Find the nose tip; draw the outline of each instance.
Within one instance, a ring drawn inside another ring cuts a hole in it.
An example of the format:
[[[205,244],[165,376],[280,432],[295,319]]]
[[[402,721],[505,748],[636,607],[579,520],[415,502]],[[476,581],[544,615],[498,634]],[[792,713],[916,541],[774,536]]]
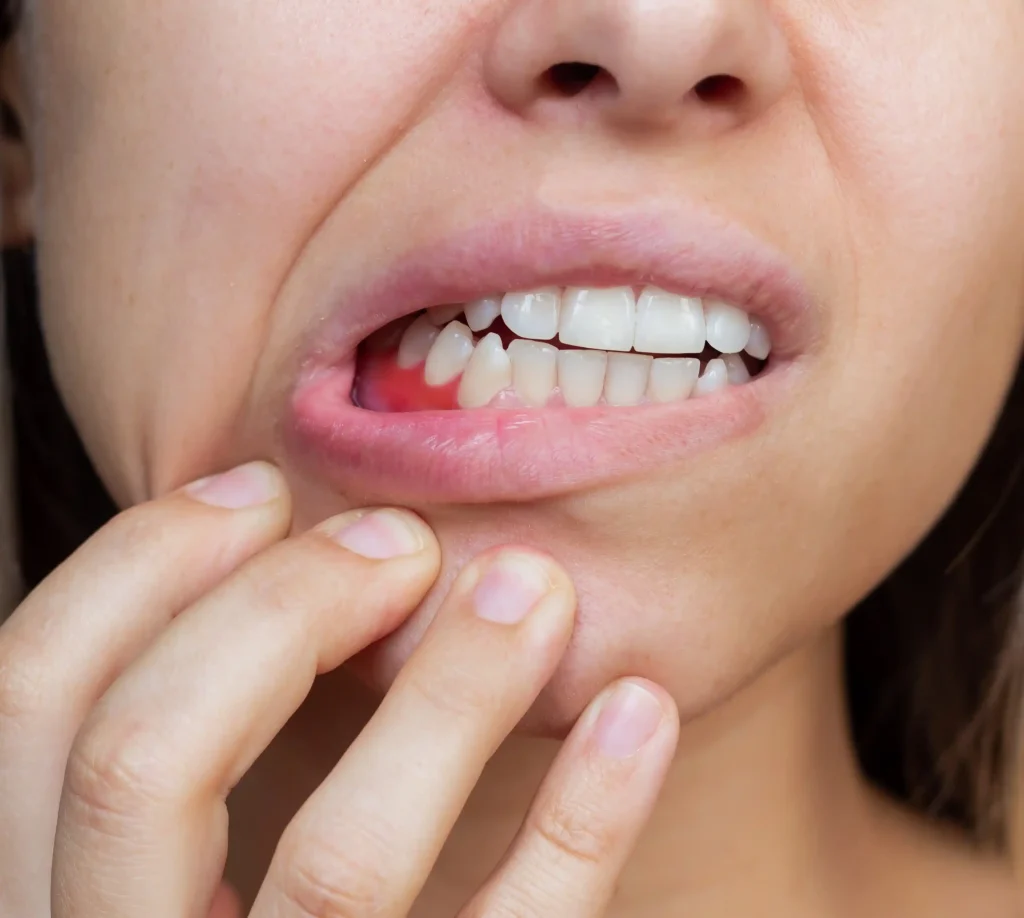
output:
[[[683,124],[693,131],[712,131],[733,126],[769,109],[785,91],[791,76],[788,47],[764,0],[525,0],[512,6],[486,57],[486,78],[491,91],[507,108],[538,118],[563,115],[588,116],[619,125],[648,126]]]

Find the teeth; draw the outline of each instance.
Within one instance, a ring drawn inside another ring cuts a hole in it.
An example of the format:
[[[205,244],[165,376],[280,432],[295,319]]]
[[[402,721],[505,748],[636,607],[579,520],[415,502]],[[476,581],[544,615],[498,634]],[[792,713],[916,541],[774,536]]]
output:
[[[726,365],[722,359],[715,358],[709,361],[704,372],[697,381],[694,392],[698,396],[707,395],[720,390],[728,385],[728,373]]]
[[[738,353],[744,349],[748,343],[750,331],[750,318],[744,311],[723,302],[714,300],[707,300],[704,304],[708,345],[725,354]]]
[[[607,368],[604,385],[604,394],[606,403],[613,406],[629,406],[639,404],[643,399],[647,389],[649,377],[653,361],[653,357],[637,354],[610,353],[608,357]]]
[[[470,360],[463,373],[458,390],[458,405],[463,408],[479,408],[488,405],[498,394],[511,386],[513,377],[511,361],[502,344],[500,336],[494,332],[485,336],[476,347]]]
[[[508,355],[511,360],[514,389],[523,403],[531,407],[542,407],[547,403],[558,382],[558,349],[551,345],[538,342],[518,339],[511,342],[508,348]]]
[[[746,366],[742,358],[739,354],[728,354],[723,356],[722,360],[726,367],[728,381],[730,385],[741,385],[750,381],[751,375]]]
[[[654,354],[700,354],[705,347],[706,329],[704,311],[701,301],[695,298],[681,297],[649,285],[642,293],[637,303],[636,324],[634,346],[636,351]]]
[[[440,330],[432,323],[427,315],[421,315],[406,329],[401,339],[397,355],[397,364],[402,369],[410,369],[425,361],[435,340],[440,335]]]
[[[427,313],[432,323],[439,328],[444,326],[462,314],[464,307],[460,305],[443,305],[428,308]]]
[[[554,287],[525,292],[508,293],[502,298],[501,315],[508,328],[518,337],[537,340],[551,340],[558,334],[560,305],[560,291]]]
[[[502,299],[500,295],[487,297],[467,304],[464,309],[467,326],[475,332],[482,331],[491,326],[501,313]]]
[[[597,289],[568,288],[563,296],[559,334],[560,341],[564,344],[608,351],[629,351],[633,348],[636,310],[636,300],[632,288],[619,288]]]
[[[442,386],[452,381],[464,371],[473,354],[474,344],[471,330],[463,323],[455,321],[447,325],[439,334],[428,354],[425,367],[425,382],[432,387]]]
[[[700,360],[696,358],[659,358],[654,360],[651,370],[648,394],[651,401],[662,403],[684,400],[690,396],[697,382],[700,372]]]
[[[562,395],[566,405],[572,407],[589,407],[597,404],[603,392],[608,354],[602,351],[585,351],[559,350],[558,355],[558,379]]]
[[[764,325],[756,319],[750,320],[750,333],[746,348],[747,353],[756,359],[761,360],[766,360],[771,352],[771,342],[767,331]]]

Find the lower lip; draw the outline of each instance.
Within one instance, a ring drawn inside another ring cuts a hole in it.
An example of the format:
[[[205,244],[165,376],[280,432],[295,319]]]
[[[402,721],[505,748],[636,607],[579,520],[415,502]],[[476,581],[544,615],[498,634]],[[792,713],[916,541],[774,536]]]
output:
[[[356,366],[351,362],[318,371],[299,385],[292,399],[288,437],[300,461],[338,490],[359,497],[420,504],[520,502],[597,488],[683,462],[726,442],[748,436],[764,424],[797,367],[794,361],[773,366],[749,383],[677,403],[624,408],[479,409],[466,411],[374,412],[354,406],[351,395]]]

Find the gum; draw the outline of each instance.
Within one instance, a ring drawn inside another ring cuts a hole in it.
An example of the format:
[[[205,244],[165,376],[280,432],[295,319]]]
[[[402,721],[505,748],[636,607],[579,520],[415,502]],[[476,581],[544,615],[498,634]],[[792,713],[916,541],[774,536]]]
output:
[[[353,389],[353,400],[358,406],[372,411],[397,413],[438,410],[458,410],[457,397],[460,376],[444,386],[436,387],[428,386],[424,380],[424,363],[409,369],[400,368],[397,363],[397,349],[382,352],[365,353],[360,356],[359,368]]]

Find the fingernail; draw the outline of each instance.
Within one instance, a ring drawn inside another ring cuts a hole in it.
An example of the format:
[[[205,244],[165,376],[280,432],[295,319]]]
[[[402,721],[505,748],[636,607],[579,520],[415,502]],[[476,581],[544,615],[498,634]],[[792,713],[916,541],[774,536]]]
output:
[[[618,685],[602,704],[595,728],[596,744],[602,753],[614,759],[624,759],[635,755],[655,734],[662,720],[664,713],[661,703],[653,694],[635,682],[627,681]]]
[[[226,473],[205,478],[186,486],[185,491],[196,500],[207,505],[227,509],[242,509],[266,504],[280,495],[280,477],[271,466],[262,462],[253,462],[236,468]]]
[[[417,553],[426,546],[421,526],[402,512],[387,509],[371,512],[344,526],[334,535],[335,540],[346,549],[366,558],[376,560],[385,560]]]
[[[481,619],[502,624],[515,624],[523,621],[536,604],[551,591],[553,584],[545,567],[536,559],[528,555],[506,553],[496,559],[475,587],[472,599],[476,613]]]

